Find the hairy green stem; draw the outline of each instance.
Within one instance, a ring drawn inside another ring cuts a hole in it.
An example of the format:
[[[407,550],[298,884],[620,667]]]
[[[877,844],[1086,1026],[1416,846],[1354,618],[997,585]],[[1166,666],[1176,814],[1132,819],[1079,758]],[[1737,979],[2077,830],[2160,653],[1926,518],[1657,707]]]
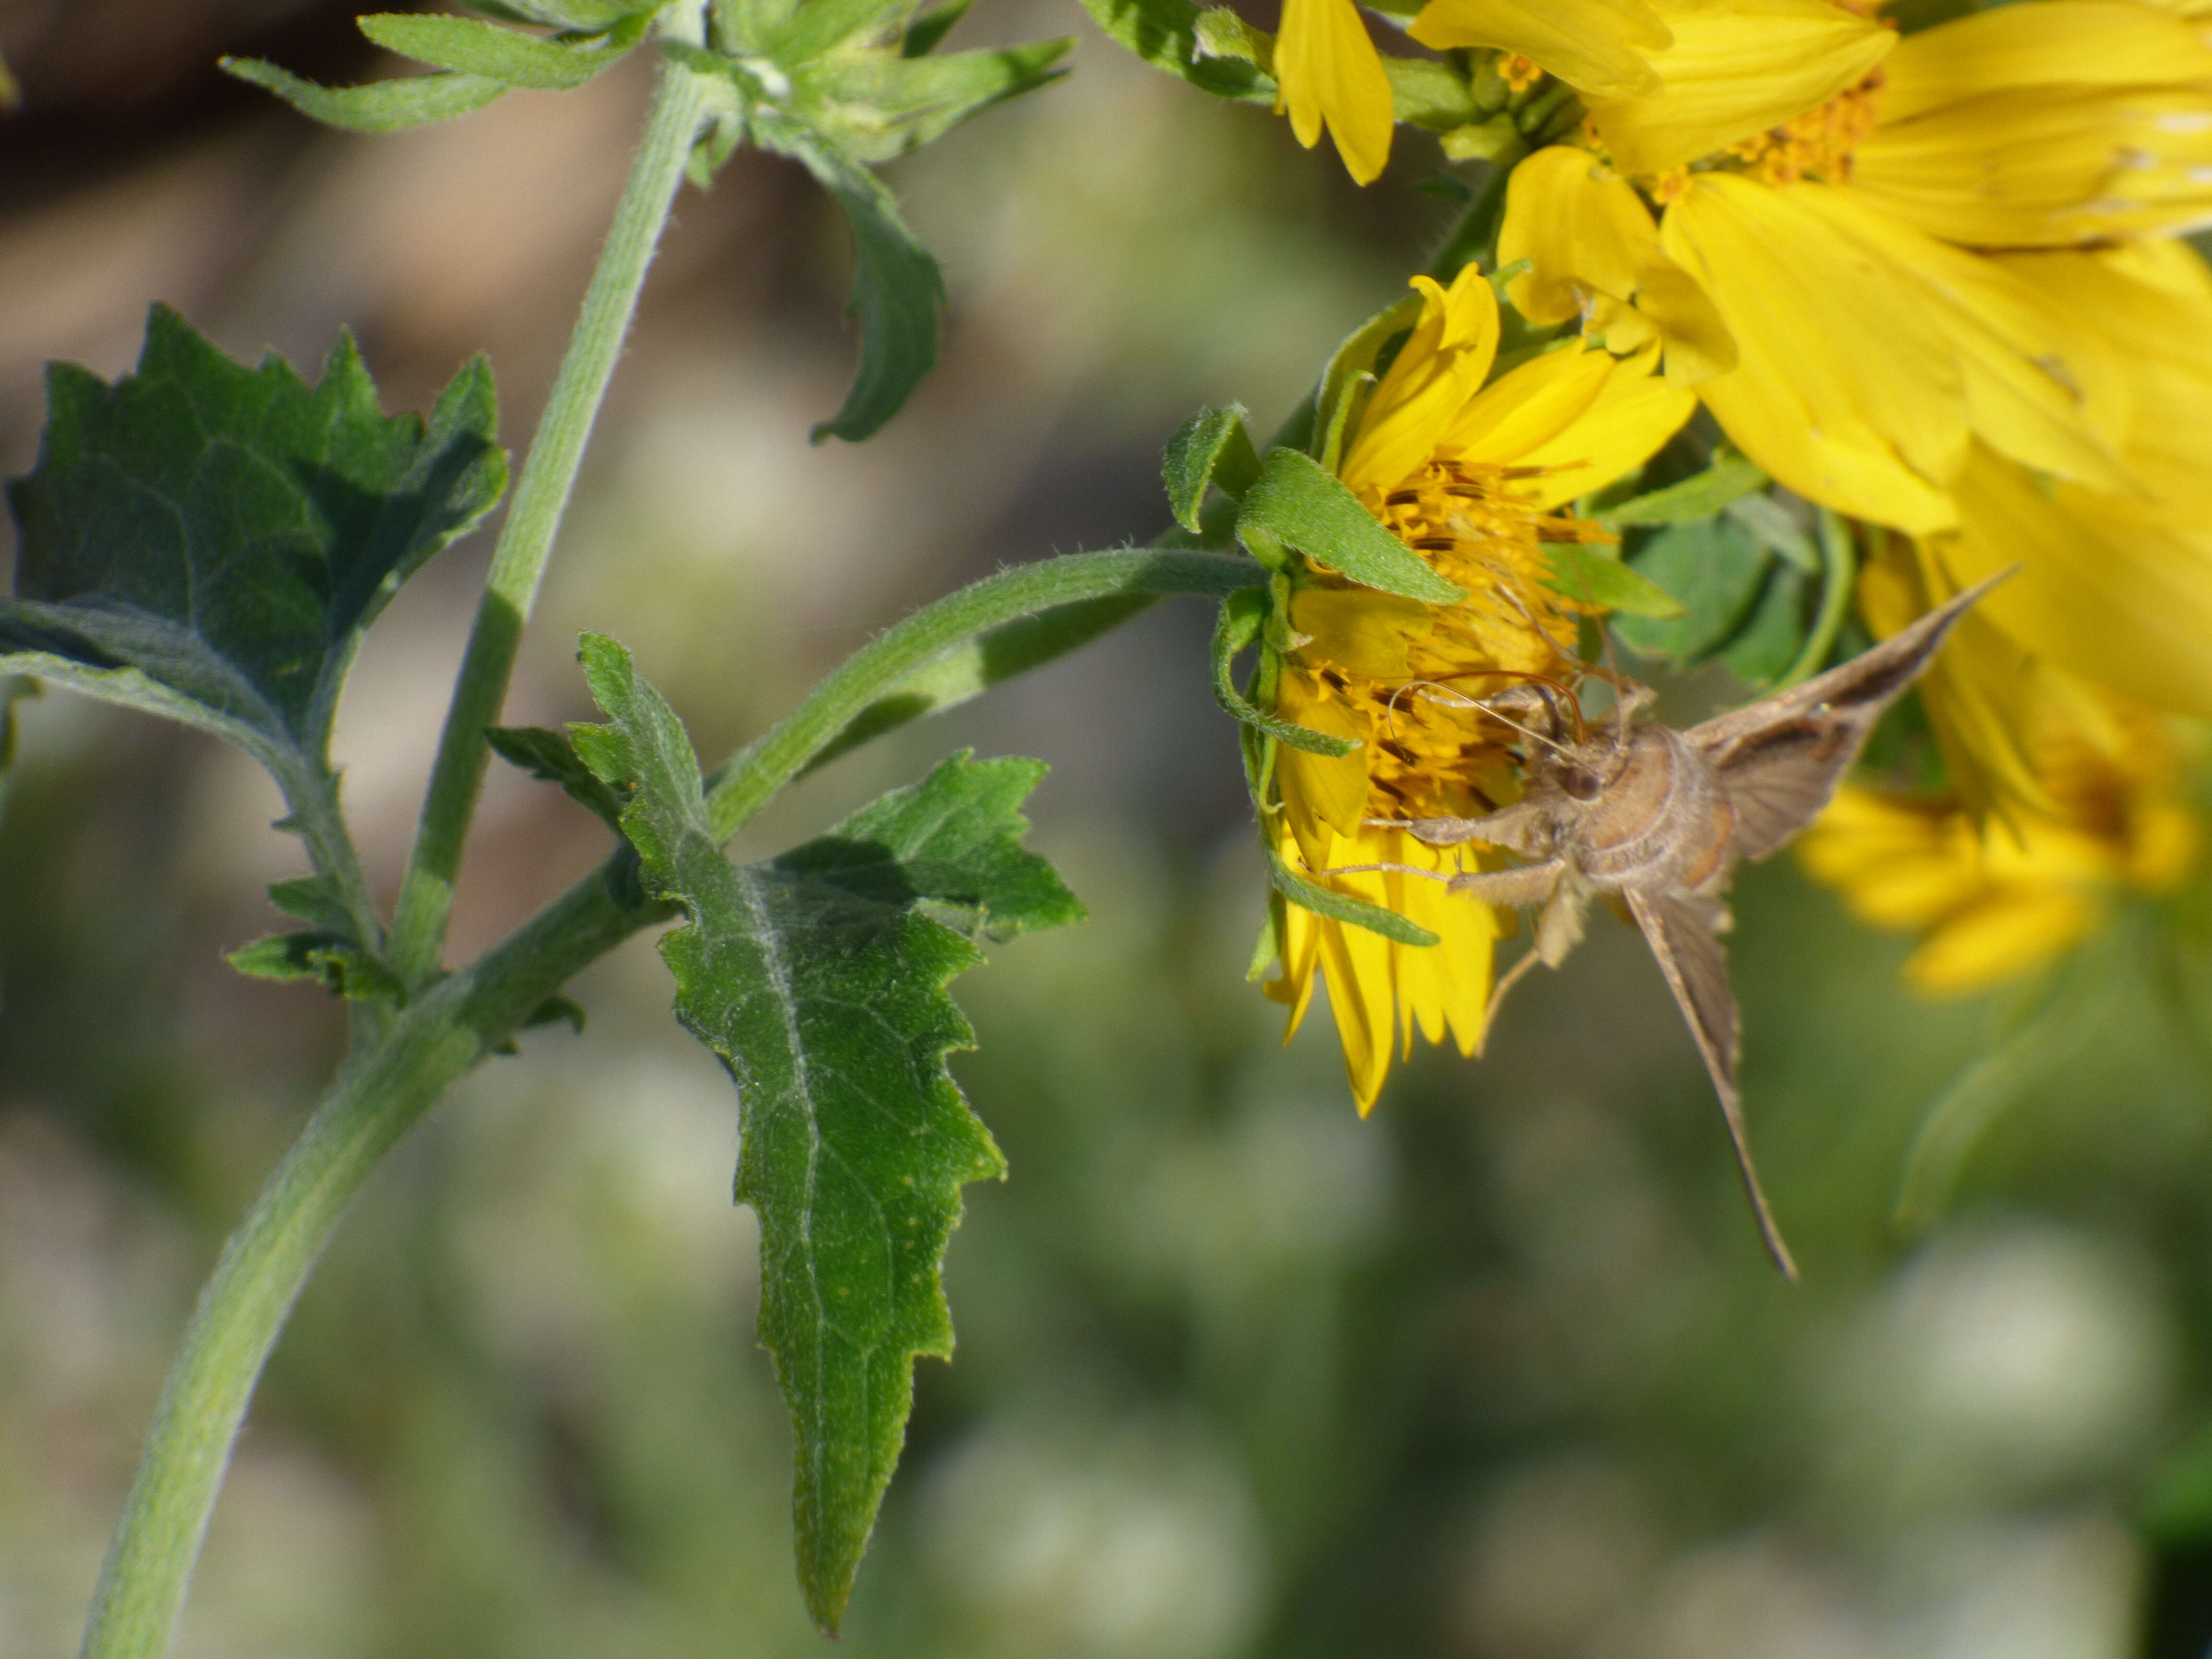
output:
[[[667,908],[623,908],[616,856],[471,967],[432,986],[398,1015],[374,1046],[359,1052],[267,1182],[204,1289],[161,1398],[97,1589],[83,1659],[159,1659],[168,1643],[231,1451],[262,1367],[340,1215],[371,1172],[447,1087],[487,1054],[578,971],[636,931],[673,915]],[[1115,595],[1186,593],[1217,597],[1253,585],[1258,568],[1242,557],[1191,552],[1138,550],[1064,557],[1007,571],[947,597],[896,624],[832,674],[773,732],[729,763],[716,790],[717,819],[733,829],[832,743],[854,716],[907,675],[985,631],[1058,606]]]
[[[395,917],[391,949],[392,965],[411,989],[427,984],[439,970],[457,873],[490,755],[483,733],[498,719],[526,625],[574,483],[582,455],[632,319],[648,265],[664,230],[710,94],[708,80],[672,59],[664,59],[651,118],[507,514],[458,677]],[[702,23],[696,0],[672,8],[663,28],[696,43]]]
[[[1846,617],[1855,585],[1856,562],[1850,526],[1834,510],[1823,507],[1817,509],[1817,538],[1823,561],[1821,595],[1814,625],[1798,657],[1776,685],[1777,690],[1796,684],[1819,672],[1827,660]]]

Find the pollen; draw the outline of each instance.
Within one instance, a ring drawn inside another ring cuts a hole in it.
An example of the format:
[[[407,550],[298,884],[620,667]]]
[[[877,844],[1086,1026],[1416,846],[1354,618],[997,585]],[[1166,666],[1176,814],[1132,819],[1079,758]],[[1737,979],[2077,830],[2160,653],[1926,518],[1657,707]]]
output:
[[[1513,93],[1518,94],[1527,91],[1543,77],[1544,70],[1531,59],[1516,52],[1501,52],[1498,65],[1498,72]]]
[[[1771,186],[1785,186],[1809,178],[1832,183],[1848,182],[1853,150],[1873,132],[1877,124],[1877,103],[1885,74],[1878,68],[1844,93],[1782,125],[1759,132],[1733,145],[1724,153],[1729,161]]]

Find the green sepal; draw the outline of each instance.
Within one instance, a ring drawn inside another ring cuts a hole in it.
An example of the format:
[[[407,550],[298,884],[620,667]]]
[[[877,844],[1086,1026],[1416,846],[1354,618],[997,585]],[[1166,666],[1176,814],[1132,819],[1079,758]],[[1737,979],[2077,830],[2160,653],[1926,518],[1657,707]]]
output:
[[[1281,956],[1281,942],[1285,925],[1283,909],[1285,902],[1281,894],[1271,888],[1268,893],[1261,926],[1249,960],[1245,976],[1248,983],[1259,983],[1267,978],[1269,970],[1279,962]]]
[[[1083,0],[1085,9],[1103,32],[1147,63],[1211,94],[1235,100],[1272,106],[1276,94],[1274,81],[1254,64],[1237,58],[1205,56],[1200,50],[1197,33],[1201,10],[1188,0]]]
[[[1453,605],[1466,597],[1462,590],[1443,579],[1379,522],[1339,479],[1301,451],[1276,447],[1265,457],[1258,477],[1244,496],[1238,520],[1240,538],[1248,526],[1299,551],[1307,557],[1363,586],[1432,605]]]
[[[1678,482],[1600,510],[1593,516],[1608,528],[1678,525],[1708,517],[1738,499],[1764,489],[1769,482],[1767,475],[1747,457],[1724,450],[1704,470]]]
[[[1316,396],[1311,441],[1306,447],[1324,468],[1334,474],[1340,463],[1342,443],[1364,380],[1371,375],[1383,347],[1396,336],[1411,329],[1420,317],[1424,301],[1420,294],[1409,294],[1370,318],[1338,345],[1324,368]]]
[[[1625,615],[1662,620],[1677,619],[1687,614],[1683,603],[1639,570],[1590,547],[1577,543],[1553,543],[1545,547],[1556,590],[1573,599]]]
[[[793,1414],[796,1455],[794,1529],[802,1592],[818,1626],[834,1634],[903,1439],[917,1356],[950,1356],[953,1335],[940,1273],[965,1182],[1004,1175],[1004,1160],[945,1068],[945,1054],[974,1040],[945,985],[982,957],[970,933],[1000,934],[1075,920],[1081,908],[1042,860],[1022,848],[1020,804],[1043,769],[1035,761],[948,759],[917,786],[892,792],[805,846],[765,864],[732,865],[714,833],[695,751],[673,712],[612,640],[586,635],[581,657],[608,725],[575,728],[575,748],[604,781],[635,790],[622,822],[649,893],[683,907],[688,921],[663,938],[680,1021],[722,1060],[738,1087],[741,1117],[736,1196],[759,1214],[762,1243],[761,1336]]]
[[[1291,723],[1254,706],[1236,690],[1231,672],[1235,657],[1260,638],[1271,610],[1266,590],[1256,586],[1233,593],[1222,605],[1212,638],[1212,659],[1214,693],[1218,705],[1234,719],[1292,748],[1336,758],[1362,749],[1359,740],[1318,732]]]
[[[988,630],[902,678],[864,708],[806,764],[806,774],[892,729],[967,702],[1000,681],[1014,677],[1082,647],[1157,603],[1157,595],[1109,594],[1054,607]]]
[[[1321,887],[1291,871],[1277,852],[1262,839],[1273,886],[1286,900],[1340,923],[1359,927],[1402,945],[1424,947],[1439,944],[1439,937],[1392,910]]]
[[[1175,520],[1194,534],[1201,532],[1200,513],[1209,486],[1218,486],[1230,497],[1241,499],[1260,474],[1260,461],[1245,424],[1247,412],[1242,404],[1233,404],[1224,408],[1202,410],[1185,421],[1170,438],[1164,451],[1162,473]]]
[[[492,727],[486,729],[486,741],[497,756],[542,781],[556,784],[574,799],[617,830],[628,798],[625,793],[601,780],[578,756],[568,734],[543,727]]]
[[[441,72],[345,88],[327,88],[306,80],[264,60],[225,57],[217,61],[222,72],[275,94],[305,115],[324,125],[346,131],[372,134],[391,133],[459,117],[485,106],[511,89],[507,82],[479,75]]]
[[[1384,53],[1381,57],[1390,82],[1395,121],[1439,132],[1462,128],[1480,118],[1485,112],[1479,108],[1466,78],[1445,60]]]
[[[246,976],[281,982],[316,980],[345,1000],[402,1006],[406,998],[405,985],[380,960],[345,938],[319,930],[268,936],[227,954],[226,962]]]
[[[474,19],[423,14],[374,14],[357,18],[357,25],[367,38],[388,50],[447,71],[489,78],[519,88],[561,91],[578,88],[624,58],[643,37],[650,19],[641,12],[622,21],[611,30],[585,43],[539,39]]]

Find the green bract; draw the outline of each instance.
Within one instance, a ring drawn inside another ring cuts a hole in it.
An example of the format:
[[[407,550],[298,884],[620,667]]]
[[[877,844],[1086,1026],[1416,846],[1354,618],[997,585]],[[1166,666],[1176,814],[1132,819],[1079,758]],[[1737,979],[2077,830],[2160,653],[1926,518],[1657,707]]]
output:
[[[696,759],[677,716],[613,641],[586,635],[583,659],[608,726],[572,727],[577,750],[605,782],[636,792],[621,817],[653,896],[680,904],[690,922],[663,940],[681,1021],[723,1060],[739,1091],[742,1139],[735,1194],[760,1215],[763,1261],[761,1334],[793,1414],[798,1453],[794,1505],[800,1583],[816,1621],[834,1632],[902,1443],[917,1355],[950,1356],[953,1335],[939,1272],[966,1182],[1004,1174],[1003,1160],[944,1066],[947,1050],[970,1045],[970,1030],[943,986],[982,957],[973,939],[1079,921],[1082,908],[1042,860],[1022,849],[1019,805],[1045,769],[1036,761],[948,759],[920,785],[890,793],[812,842],[765,864],[733,866],[712,829]]]

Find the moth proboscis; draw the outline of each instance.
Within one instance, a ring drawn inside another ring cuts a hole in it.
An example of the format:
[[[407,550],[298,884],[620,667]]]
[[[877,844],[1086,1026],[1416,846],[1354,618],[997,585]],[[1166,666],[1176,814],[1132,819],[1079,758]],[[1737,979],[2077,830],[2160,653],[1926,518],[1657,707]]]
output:
[[[1583,736],[1550,685],[1532,683],[1482,703],[1527,740],[1523,796],[1516,803],[1481,817],[1376,820],[1439,847],[1481,841],[1528,860],[1510,868],[1448,876],[1405,865],[1367,866],[1446,880],[1454,892],[1489,903],[1538,908],[1533,945],[1493,990],[1489,1011],[1535,962],[1556,968],[1582,936],[1590,899],[1608,895],[1624,902],[1655,955],[1710,1072],[1760,1236],[1776,1267],[1793,1282],[1798,1273],[1763,1190],[1751,1154],[1735,1074],[1740,1054],[1739,1016],[1719,936],[1733,925],[1724,896],[1737,860],[1762,858],[1789,842],[1829,801],[1883,712],[1912,684],[1960,617],[2011,570],[1971,587],[1884,641],[1822,674],[1684,731],[1635,720],[1654,694],[1626,676],[1611,674],[1619,699],[1605,731]]]

